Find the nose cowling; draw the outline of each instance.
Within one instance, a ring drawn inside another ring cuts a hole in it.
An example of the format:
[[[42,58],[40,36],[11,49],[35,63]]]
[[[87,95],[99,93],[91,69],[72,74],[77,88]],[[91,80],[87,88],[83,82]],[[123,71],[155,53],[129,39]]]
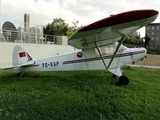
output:
[[[145,48],[132,48],[132,53],[133,61],[135,62],[136,61],[143,60],[145,57],[146,59],[147,51]]]
[[[143,60],[147,58],[147,51],[144,47],[145,52],[145,56],[140,60]]]

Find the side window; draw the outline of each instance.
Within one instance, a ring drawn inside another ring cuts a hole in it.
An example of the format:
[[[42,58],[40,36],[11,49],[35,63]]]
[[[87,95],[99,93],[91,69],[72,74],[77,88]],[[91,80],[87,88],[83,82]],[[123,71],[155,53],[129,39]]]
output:
[[[100,52],[102,55],[106,55],[111,53],[110,50],[111,49],[107,46],[101,46],[103,47],[99,47]],[[95,49],[95,54],[96,56],[100,56],[98,51],[96,47]]]
[[[96,47],[95,50],[95,55],[98,56],[99,56],[99,53]],[[102,54],[102,52],[99,46],[100,53]]]
[[[104,46],[102,48],[101,46],[102,55],[105,55],[110,53],[109,48],[110,47]]]
[[[99,48],[100,52],[102,55],[113,54],[115,51],[118,45],[118,42],[116,42],[113,44],[100,47]],[[122,45],[121,45],[118,52],[122,52],[124,50],[128,48],[126,47]],[[95,55],[98,56],[99,56],[99,53],[96,47],[95,50]]]
[[[110,45],[109,45],[101,47],[102,55],[111,54],[113,54],[115,50],[114,44]]]

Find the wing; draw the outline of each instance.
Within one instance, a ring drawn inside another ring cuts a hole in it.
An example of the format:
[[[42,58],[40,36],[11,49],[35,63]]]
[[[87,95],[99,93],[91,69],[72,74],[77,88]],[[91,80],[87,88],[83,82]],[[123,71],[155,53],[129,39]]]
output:
[[[156,19],[158,15],[158,11],[152,10],[134,10],[136,11],[131,11],[118,14],[101,20],[84,27],[76,32],[69,40],[69,45],[71,45],[76,48],[81,49],[85,49],[97,47],[95,45],[95,41],[98,46],[101,46],[114,43],[114,42],[119,41],[122,36],[131,34],[132,33],[142,27],[152,22]]]

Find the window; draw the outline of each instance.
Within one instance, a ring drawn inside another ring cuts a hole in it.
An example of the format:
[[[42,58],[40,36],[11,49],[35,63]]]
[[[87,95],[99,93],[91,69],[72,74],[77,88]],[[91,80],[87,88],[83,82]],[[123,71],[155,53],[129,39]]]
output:
[[[152,26],[152,30],[154,30],[154,26]]]
[[[100,47],[99,48],[100,52],[102,55],[113,54],[115,51],[118,45],[118,42],[116,42],[113,44]],[[127,50],[127,47],[123,45],[121,45],[118,52],[121,52],[125,50],[126,48]],[[99,56],[99,53],[96,47],[95,50],[95,55],[98,56]]]
[[[154,40],[153,36],[151,39],[152,40]]]
[[[156,40],[159,40],[159,37],[156,37]]]

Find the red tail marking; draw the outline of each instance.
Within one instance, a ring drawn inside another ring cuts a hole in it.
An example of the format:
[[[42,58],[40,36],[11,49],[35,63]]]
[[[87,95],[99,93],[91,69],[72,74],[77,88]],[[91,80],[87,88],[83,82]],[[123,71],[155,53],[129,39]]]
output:
[[[25,52],[21,52],[20,54],[19,52],[19,57],[25,57],[26,55],[26,53]]]
[[[27,53],[28,58],[28,62],[32,60],[33,60],[31,56]]]

